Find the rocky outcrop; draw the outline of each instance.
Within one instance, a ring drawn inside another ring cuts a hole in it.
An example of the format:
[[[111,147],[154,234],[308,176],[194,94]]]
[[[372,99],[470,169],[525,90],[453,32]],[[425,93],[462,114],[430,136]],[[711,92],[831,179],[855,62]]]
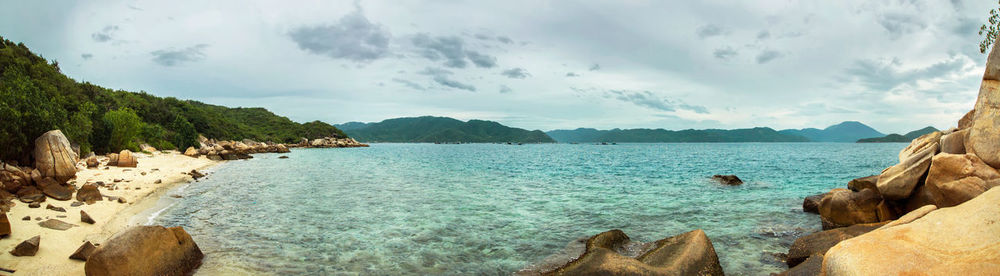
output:
[[[786,262],[790,269],[797,266],[808,258],[815,255],[824,255],[831,248],[840,242],[872,231],[886,224],[887,223],[873,223],[869,224],[862,224],[822,231],[801,237],[796,240],[789,249]]]
[[[736,185],[740,185],[744,183],[740,178],[734,175],[713,175],[712,179],[722,184],[734,186]]]
[[[39,248],[40,244],[40,236],[36,236],[24,241],[16,246],[10,253],[11,255],[20,257],[21,256],[34,256],[37,252]]]
[[[62,184],[76,176],[76,164],[78,160],[78,156],[72,149],[69,142],[60,130],[52,130],[43,134],[35,140],[35,147],[32,152],[35,161],[34,165],[42,177],[51,177]]]
[[[985,272],[1000,272],[1000,209],[997,204],[1000,200],[1000,189],[991,189],[981,195],[958,206],[935,210],[911,222],[890,227],[884,227],[861,236],[841,242],[829,250],[825,257],[823,269],[827,275],[904,275],[917,273],[924,275],[981,275]]]
[[[575,260],[544,275],[724,275],[716,253],[712,244],[703,231],[697,230],[654,242],[650,249],[634,258],[623,255],[619,252],[623,246],[630,242],[629,237],[619,230],[613,230],[593,236],[587,241],[585,253]]]
[[[162,226],[135,226],[115,235],[99,247],[89,257],[84,267],[86,275],[90,276],[99,275],[188,275],[201,265],[203,254],[189,234],[180,227],[167,228]]]
[[[883,201],[876,191],[869,189],[864,189],[859,192],[855,192],[845,189],[833,189],[820,201],[819,210],[823,229],[830,229],[858,224],[871,223],[895,219],[895,214]]]
[[[847,186],[851,191],[858,192],[865,189],[871,189],[877,192],[878,191],[877,184],[880,175],[873,175],[871,176],[854,179],[848,182]]]
[[[315,139],[310,141],[305,147],[320,148],[339,148],[362,147],[368,147],[369,145],[357,142],[354,138],[341,138],[327,137],[325,138]]]
[[[799,264],[781,273],[777,274],[779,276],[811,276],[820,275],[822,267],[823,255],[819,254],[810,256]]]
[[[822,193],[824,194],[819,194],[806,197],[803,202],[803,211],[811,213],[819,214],[819,206],[822,200],[829,193]]]
[[[913,140],[909,146],[900,152],[899,157],[900,163],[885,170],[880,176],[877,185],[880,194],[883,198],[891,200],[899,200],[907,198],[920,183],[930,165],[932,157],[938,152],[941,132],[934,132],[925,135]]]
[[[0,162],[0,184],[4,190],[10,193],[16,193],[22,187],[28,186],[32,184],[32,179],[29,172],[27,172],[16,166],[9,164]]]
[[[969,200],[981,194],[987,190],[1000,184],[1000,172],[986,164],[974,154],[940,154],[934,157],[926,181],[926,188],[934,204],[940,207],[948,207],[957,205]]]
[[[942,136],[940,141],[941,147],[941,153],[958,154],[966,154],[965,145],[965,140],[967,135],[969,131],[967,128],[962,130],[958,130],[949,134]]]

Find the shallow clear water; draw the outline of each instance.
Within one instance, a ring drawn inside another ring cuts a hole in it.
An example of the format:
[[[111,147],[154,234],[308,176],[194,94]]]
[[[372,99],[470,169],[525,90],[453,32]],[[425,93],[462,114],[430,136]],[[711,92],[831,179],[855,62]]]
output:
[[[801,143],[743,143],[739,144],[623,144],[611,146],[557,144],[516,146],[487,144],[445,145],[421,144],[376,144],[369,148],[337,149],[297,149],[288,154],[289,159],[278,159],[279,154],[260,154],[251,160],[230,162],[217,167],[212,175],[177,192],[184,196],[155,219],[157,224],[184,226],[207,255],[202,271],[246,271],[273,274],[509,274],[557,252],[574,239],[620,228],[634,240],[652,241],[701,228],[710,236],[727,274],[759,275],[784,270],[784,263],[774,263],[766,252],[787,252],[787,246],[799,235],[820,229],[818,216],[801,212],[802,197],[845,186],[850,179],[875,174],[896,162],[896,155],[906,144]],[[715,174],[736,174],[747,183],[734,187],[720,185],[707,178]]]

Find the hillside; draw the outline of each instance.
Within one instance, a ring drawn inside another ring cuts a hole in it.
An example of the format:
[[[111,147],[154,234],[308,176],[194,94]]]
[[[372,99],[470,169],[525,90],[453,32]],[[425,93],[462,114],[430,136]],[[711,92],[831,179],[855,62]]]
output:
[[[550,143],[554,141],[543,132],[537,130],[533,131],[508,127],[496,122],[480,120],[472,120],[465,122],[453,118],[424,116],[422,117],[413,117],[388,119],[381,122],[365,124],[354,122],[337,126],[346,126],[345,130],[347,134],[362,142],[434,142],[449,143],[453,142],[474,143],[493,143],[508,142],[531,143]]]
[[[846,121],[839,124],[833,125],[821,130],[815,128],[797,129],[789,129],[779,131],[784,134],[803,136],[814,142],[854,142],[865,138],[882,137],[886,135],[862,123],[854,121]]]
[[[300,137],[315,138],[330,136],[345,137],[344,133],[332,125],[317,121],[300,124],[261,108],[232,108],[169,97],[163,98],[144,93],[108,89],[89,83],[80,83],[64,75],[60,70],[57,62],[50,62],[32,52],[22,43],[15,43],[0,37],[0,118],[4,118],[0,124],[0,159],[28,162],[34,139],[48,130],[61,129],[75,146],[79,146],[81,151],[102,153],[124,149],[137,150],[138,143],[145,142],[161,149],[182,148],[198,144],[196,139],[199,133],[207,137],[228,140],[254,139],[259,141],[296,142]]]
[[[907,133],[904,135],[894,134],[890,134],[886,136],[882,137],[861,139],[856,142],[860,143],[892,143],[896,142],[901,143],[909,143],[914,139],[926,134],[934,132],[939,130],[933,127],[929,126],[924,128]]]
[[[671,142],[808,142],[805,137],[783,134],[770,128],[758,127],[759,128],[726,130],[716,129],[696,130],[692,129],[675,131],[660,129],[625,129],[599,130],[582,128],[574,130],[557,130],[549,131],[550,136],[562,143],[627,142],[642,143]]]

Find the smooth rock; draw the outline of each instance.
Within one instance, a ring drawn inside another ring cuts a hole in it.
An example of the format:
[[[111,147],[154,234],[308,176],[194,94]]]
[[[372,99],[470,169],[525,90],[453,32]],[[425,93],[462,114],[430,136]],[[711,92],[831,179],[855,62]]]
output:
[[[33,202],[28,204],[29,208],[39,208],[41,207],[40,202]]]
[[[848,182],[848,189],[849,189],[855,192],[858,192],[865,189],[872,189],[878,192],[877,185],[879,175],[873,175],[871,176],[854,179]]]
[[[798,238],[789,249],[787,256],[787,264],[789,268],[797,266],[811,256],[816,254],[823,255],[831,248],[840,242],[872,231],[886,224],[887,223],[872,223],[870,224],[860,224],[818,232]]]
[[[30,221],[31,219],[31,217],[30,216],[26,216],[21,219],[24,221]]]
[[[117,167],[129,167],[133,168],[137,167],[137,162],[138,164],[137,157],[131,151],[127,150],[122,150],[118,155]]]
[[[950,207],[960,204],[977,196],[989,189],[1000,184],[1000,172],[986,164],[974,154],[947,154],[943,153],[935,156],[932,161],[925,184],[927,191],[937,207]]]
[[[76,173],[76,163],[78,160],[78,156],[72,149],[68,140],[60,130],[52,130],[43,134],[35,140],[33,153],[35,168],[40,173],[41,177],[50,177],[56,180],[60,183],[64,183],[74,177]]]
[[[1000,134],[1000,81],[994,80],[984,80],[981,85],[979,97],[975,106],[976,113],[973,119],[972,125],[966,139],[965,147],[967,152],[975,153],[979,157],[986,163],[995,168],[1000,168]]]
[[[1000,270],[1000,209],[997,204],[1000,200],[1000,189],[992,189],[975,198],[955,207],[937,209],[909,223],[881,229],[841,242],[829,250],[824,258],[823,271],[828,275],[973,275],[995,274]]]
[[[15,247],[10,253],[15,256],[34,256],[37,252],[39,248],[40,244],[40,236],[35,236],[31,238],[22,242]]]
[[[81,222],[87,223],[90,224],[94,224],[96,223],[85,211],[81,210],[80,212],[81,218]]]
[[[915,209],[907,213],[898,219],[890,222],[879,228],[887,228],[909,223],[924,216],[932,211],[937,210],[937,206],[933,205],[925,205],[925,206]]]
[[[69,205],[72,207],[78,207],[83,205],[84,203],[79,201],[75,201]]]
[[[61,207],[57,207],[50,204],[49,203],[46,207],[46,209],[59,212],[66,212],[65,208]]]
[[[613,230],[596,235],[588,240],[585,253],[575,260],[545,275],[724,275],[716,253],[710,241],[703,231],[697,230],[654,242],[655,247],[636,258],[626,257],[615,251],[630,240],[621,230]]]
[[[117,153],[112,153],[108,154],[109,161],[106,163],[106,166],[117,166],[119,158]],[[108,167],[105,167],[105,169],[108,169]]]
[[[91,156],[86,159],[87,168],[95,168],[99,166],[100,164],[101,163],[97,160],[96,156]]]
[[[858,224],[872,223],[894,219],[896,215],[890,210],[884,210],[880,207],[882,200],[878,193],[871,189],[865,189],[859,192],[855,192],[845,189],[832,189],[821,201],[819,207],[819,212],[824,229],[830,229]]]
[[[287,159],[290,157],[283,155],[278,157],[280,159]]]
[[[72,199],[72,197],[74,190],[67,185],[60,184],[53,179],[46,176],[41,182],[37,183],[37,187],[41,190],[42,193],[52,198],[57,200],[64,201]]]
[[[0,238],[10,235],[12,233],[11,228],[10,222],[8,218],[6,213],[0,213]]]
[[[884,198],[890,200],[901,200],[907,198],[920,183],[923,177],[926,173],[930,165],[932,157],[937,153],[939,148],[940,132],[934,132],[913,140],[911,144],[900,153],[901,163],[893,166],[885,170],[879,177],[877,184],[879,194]]]
[[[965,146],[965,142],[966,136],[970,130],[964,128],[963,130],[959,130],[941,137],[940,145],[941,147],[941,153],[958,154],[966,154]]]
[[[712,178],[717,181],[723,184],[728,185],[740,185],[744,183],[740,178],[734,175],[714,175]]]
[[[162,226],[137,226],[125,230],[113,236],[90,255],[84,267],[86,275],[189,275],[200,266],[204,255],[188,233],[180,227],[166,228]]]
[[[973,117],[975,116],[975,109],[968,111],[959,121],[958,124],[958,129],[966,129],[972,126]]]
[[[819,206],[822,200],[828,193],[820,194],[809,196],[804,199],[802,207],[804,212],[819,214]]]
[[[97,201],[102,201],[103,197],[98,188],[97,184],[85,184],[77,191],[76,200],[89,204],[93,204]]]
[[[911,143],[898,154],[899,161],[902,163],[915,156],[922,156],[926,154],[926,152],[931,152],[932,155],[938,153],[940,148],[939,144],[942,134],[939,130],[934,132],[929,133],[912,140]]]
[[[823,255],[819,254],[810,256],[799,264],[781,273],[776,274],[782,276],[813,276],[820,275],[822,267]]]
[[[199,150],[198,150],[193,147],[188,147],[184,152],[183,154],[186,156],[193,157],[198,157],[200,153],[199,154]]]
[[[91,242],[87,241],[76,250],[73,254],[68,257],[71,259],[85,261],[92,255],[96,248]]]
[[[76,226],[78,225],[76,225],[64,222],[60,220],[56,219],[49,219],[39,223],[39,226],[50,229],[64,231]]]
[[[44,202],[46,197],[40,190],[33,186],[23,186],[16,194],[19,200],[24,203]]]

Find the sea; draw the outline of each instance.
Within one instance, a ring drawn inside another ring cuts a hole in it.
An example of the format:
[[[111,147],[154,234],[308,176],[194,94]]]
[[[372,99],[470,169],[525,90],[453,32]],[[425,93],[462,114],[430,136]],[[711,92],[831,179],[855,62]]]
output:
[[[849,180],[875,174],[896,163],[897,153],[907,144],[803,143],[668,143],[600,145],[588,144],[372,144],[370,148],[294,149],[288,154],[255,154],[253,159],[227,162],[210,169],[208,177],[169,191],[147,222],[169,226],[182,226],[192,236],[206,256],[199,274],[310,275],[509,275],[559,253],[576,240],[614,229],[621,229],[634,241],[650,242],[698,229],[705,231],[712,242],[725,272],[730,275],[765,275],[787,269],[780,256],[797,237],[821,230],[819,215],[802,212],[803,197],[845,187]],[[738,186],[723,185],[710,179],[715,174],[735,174],[746,183]]]

